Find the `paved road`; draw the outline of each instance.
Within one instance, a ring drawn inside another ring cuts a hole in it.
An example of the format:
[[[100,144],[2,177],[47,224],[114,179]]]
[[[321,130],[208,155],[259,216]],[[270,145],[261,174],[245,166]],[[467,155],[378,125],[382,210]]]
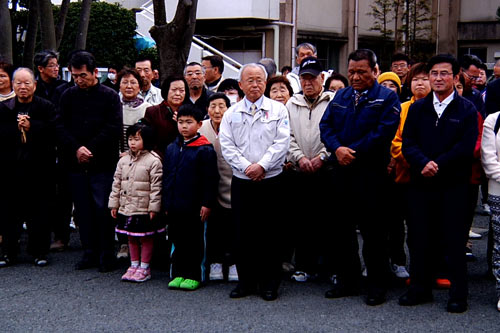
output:
[[[362,297],[352,297],[334,300],[324,299],[323,294],[328,288],[327,283],[313,283],[299,284],[285,281],[282,286],[279,299],[274,302],[266,302],[255,296],[234,300],[227,296],[235,285],[231,283],[211,284],[195,292],[172,291],[167,289],[167,273],[153,270],[153,279],[143,284],[120,283],[121,270],[103,274],[95,270],[73,271],[73,265],[81,255],[76,232],[72,236],[73,250],[50,255],[51,265],[44,268],[34,267],[29,261],[0,270],[0,332],[92,332],[96,331],[117,332],[131,331],[164,332],[362,332],[500,332],[500,313],[495,310],[494,282],[485,278],[486,266],[485,256],[486,238],[474,241],[474,252],[478,257],[478,261],[469,263],[470,286],[469,311],[464,314],[450,314],[445,311],[447,292],[440,290],[434,291],[435,302],[415,307],[399,307],[396,299],[405,291],[403,286],[389,291],[387,302],[381,306],[369,307],[364,304]],[[474,225],[474,231],[486,233],[487,218],[477,216]]]

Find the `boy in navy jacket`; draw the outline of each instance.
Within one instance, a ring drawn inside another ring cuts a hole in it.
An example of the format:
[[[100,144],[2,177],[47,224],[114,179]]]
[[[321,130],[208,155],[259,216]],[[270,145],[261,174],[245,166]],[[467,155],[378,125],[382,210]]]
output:
[[[178,110],[177,119],[180,136],[168,146],[165,152],[163,187],[163,208],[167,216],[169,227],[169,236],[173,244],[173,251],[171,257],[171,275],[172,279],[168,286],[172,289],[194,290],[198,288],[203,276],[202,262],[204,255],[204,224],[216,202],[218,187],[218,174],[216,153],[211,143],[203,136],[197,133],[202,124],[203,115],[194,105],[184,105]]]

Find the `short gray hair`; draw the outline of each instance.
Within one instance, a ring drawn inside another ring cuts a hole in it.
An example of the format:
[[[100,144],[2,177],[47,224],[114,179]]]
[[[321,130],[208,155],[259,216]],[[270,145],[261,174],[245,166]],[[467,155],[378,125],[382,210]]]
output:
[[[183,76],[186,76],[187,72],[187,67],[196,66],[200,66],[201,68],[201,70],[204,76],[206,71],[205,69],[200,63],[196,62],[191,62],[189,63],[185,66],[183,73]]]
[[[263,58],[257,63],[262,65],[265,67],[268,77],[275,75],[277,72],[277,66],[275,62],[272,58]]]
[[[317,50],[315,46],[310,43],[306,42],[305,42],[298,45],[295,50],[296,51],[296,55],[297,57],[300,49],[301,48],[305,48],[311,50],[315,56],[317,54]]]
[[[23,71],[28,72],[30,75],[33,82],[36,82],[35,76],[32,70],[28,68],[24,67],[18,67],[13,73],[12,77],[12,81],[14,81],[15,78],[17,73]]]
[[[262,64],[254,63],[249,63],[242,66],[239,72],[238,81],[241,82],[242,80],[242,75],[245,69],[248,68],[252,67],[253,68],[258,68],[262,70],[265,76],[265,80],[267,81],[268,76],[265,68]]]

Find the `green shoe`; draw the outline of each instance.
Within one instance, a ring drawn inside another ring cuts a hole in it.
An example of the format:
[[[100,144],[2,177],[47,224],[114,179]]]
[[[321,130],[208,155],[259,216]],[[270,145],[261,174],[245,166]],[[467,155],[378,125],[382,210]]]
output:
[[[185,279],[181,277],[177,277],[168,283],[168,288],[173,289],[179,289],[181,285],[185,280]]]
[[[186,279],[180,283],[180,287],[181,289],[190,290],[195,290],[199,287],[200,283],[199,281],[188,279]]]

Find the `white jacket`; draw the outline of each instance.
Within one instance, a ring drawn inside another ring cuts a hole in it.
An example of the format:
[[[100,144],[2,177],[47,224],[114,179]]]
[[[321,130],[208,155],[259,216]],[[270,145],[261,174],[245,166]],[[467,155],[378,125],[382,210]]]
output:
[[[219,137],[223,156],[233,170],[233,175],[242,179],[250,179],[245,175],[245,171],[252,163],[257,163],[263,167],[266,173],[265,178],[274,177],[281,173],[289,147],[290,137],[290,129],[287,108],[282,104],[263,96],[262,105],[253,117],[247,110],[245,102],[246,98],[237,103],[225,112],[220,127]]]
[[[495,112],[495,113],[488,115],[484,122],[484,124],[481,145],[481,159],[484,171],[489,180],[488,185],[488,193],[493,195],[500,196],[500,136],[498,132],[495,136],[494,129],[495,125],[500,112]]]
[[[335,95],[335,92],[323,91],[319,97],[319,99],[310,105],[303,94],[296,94],[292,96],[286,105],[289,113],[291,134],[290,147],[288,157],[288,161],[297,164],[299,160],[303,157],[311,159],[323,153],[327,157],[330,155],[321,141],[320,134],[319,124],[328,105]]]

